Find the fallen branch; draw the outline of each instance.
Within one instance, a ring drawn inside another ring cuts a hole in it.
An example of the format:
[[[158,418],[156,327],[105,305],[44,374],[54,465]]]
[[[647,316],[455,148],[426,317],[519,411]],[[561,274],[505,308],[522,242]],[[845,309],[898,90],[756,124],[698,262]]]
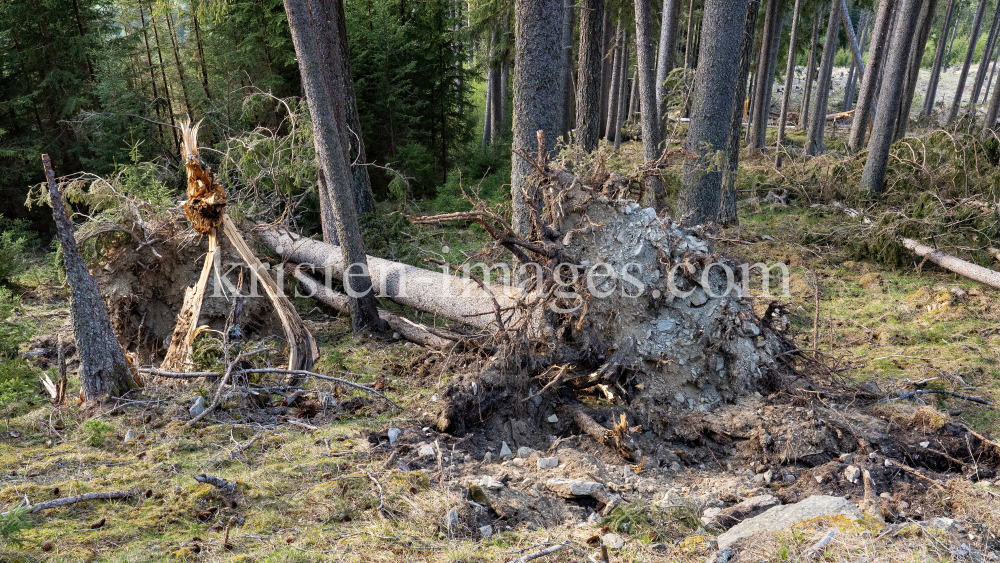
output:
[[[623,433],[607,429],[581,410],[573,410],[573,419],[581,430],[599,443],[616,449],[618,453],[628,460],[633,460],[632,451],[631,447],[625,443]]]
[[[25,507],[23,507],[29,509],[30,513],[35,513],[44,510],[92,500],[107,500],[127,498],[135,494],[135,491],[126,491],[115,491],[93,492],[67,497],[47,501]],[[3,512],[0,516],[6,516],[10,512]]]
[[[566,547],[569,543],[567,539],[565,542],[553,545],[544,549],[520,557],[511,561],[511,563],[525,563],[554,553]]]
[[[446,338],[433,333],[425,326],[414,322],[382,309],[378,309],[379,317],[384,321],[396,332],[408,340],[427,347],[437,349],[443,349],[459,339],[458,334],[451,338]],[[299,265],[289,265],[295,278],[299,280],[310,297],[341,312],[349,312],[348,296],[325,286],[304,272]]]
[[[935,249],[921,244],[911,239],[903,238],[903,245],[919,256],[936,264],[946,269],[968,278],[983,283],[992,287],[1000,289],[1000,272],[985,268],[939,251]]]
[[[812,546],[806,553],[806,557],[810,557],[826,547],[832,540],[836,534],[837,529],[832,529],[821,539]]]
[[[230,379],[233,370],[241,361],[244,357],[268,350],[270,349],[259,349],[248,352],[241,352],[229,366],[226,371],[224,376],[221,381],[213,398],[212,403],[199,414],[186,422],[186,426],[190,427],[206,417],[216,409],[220,401],[223,390]]]
[[[211,485],[222,490],[227,493],[231,493],[235,491],[236,483],[232,482],[211,474],[200,474],[193,477],[195,481]]]
[[[959,399],[989,406],[994,406],[994,403],[988,400],[976,397],[964,395],[950,391],[944,390],[918,390],[905,393],[896,397],[884,399],[881,403],[893,402],[895,401],[912,399],[919,395],[934,394],[939,394],[948,395]]]

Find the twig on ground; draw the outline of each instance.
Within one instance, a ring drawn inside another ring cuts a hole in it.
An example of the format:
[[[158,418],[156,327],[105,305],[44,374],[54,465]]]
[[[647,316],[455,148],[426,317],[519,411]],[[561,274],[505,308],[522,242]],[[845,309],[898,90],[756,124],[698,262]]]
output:
[[[832,540],[836,534],[836,529],[831,529],[826,535],[807,550],[805,556],[807,557],[811,557],[820,551],[824,549]]]
[[[379,481],[370,473],[366,472],[366,474],[370,480],[374,483],[377,489],[379,497],[379,505],[376,510],[381,517],[385,518],[385,515],[383,511],[384,507],[384,498],[383,489]]]
[[[34,513],[44,510],[92,500],[109,500],[126,498],[136,494],[136,491],[129,491],[124,490],[118,491],[91,492],[73,496],[56,499],[39,503],[25,507],[30,509],[30,513]],[[11,512],[0,513],[0,516],[5,516]]]
[[[569,543],[567,539],[565,542],[553,545],[544,549],[528,554],[513,560],[511,563],[523,563],[549,555],[563,549]]]
[[[211,485],[220,489],[227,493],[231,493],[235,491],[236,483],[229,481],[217,476],[209,474],[200,474],[193,477],[195,481]]]
[[[894,402],[895,401],[912,399],[919,395],[934,394],[942,394],[952,396],[959,399],[985,405],[994,407],[994,403],[985,399],[961,394],[945,390],[933,390],[918,390],[905,393],[896,397],[884,399],[882,403]]]

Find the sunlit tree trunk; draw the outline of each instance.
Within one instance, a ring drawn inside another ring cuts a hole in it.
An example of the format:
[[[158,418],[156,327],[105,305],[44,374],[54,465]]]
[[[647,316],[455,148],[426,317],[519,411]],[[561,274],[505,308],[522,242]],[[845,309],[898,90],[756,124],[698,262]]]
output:
[[[600,131],[601,79],[604,8],[604,0],[584,0],[580,16],[580,39],[579,44],[576,107],[576,141],[587,153],[596,150]]]
[[[955,95],[947,120],[948,125],[956,119],[961,108],[961,103],[968,74],[974,56],[983,18],[988,0],[980,0],[978,8],[974,17],[973,23],[969,38],[969,44],[964,62],[959,77],[958,85],[956,87]]]
[[[921,116],[927,116],[933,111],[933,107],[936,96],[938,83],[943,65],[948,36],[948,32],[952,23],[955,5],[955,0],[949,0],[942,26],[941,32],[937,40],[937,45],[922,109]]]
[[[663,0],[659,45],[656,74],[656,88],[657,118],[662,130],[662,122],[665,112],[665,101],[666,91],[664,83],[669,73],[674,68],[679,8],[679,0]]]
[[[169,10],[165,16],[168,28],[168,34],[170,39],[175,62],[181,87],[186,110],[189,117],[193,116],[193,111],[188,94],[183,66],[181,62],[177,41],[172,22],[172,14]],[[155,19],[152,24],[155,26]]]
[[[924,0],[917,23],[916,34],[911,45],[904,86],[895,124],[894,141],[904,137],[908,124],[920,68],[935,11],[937,0]]]
[[[778,127],[777,144],[781,146],[784,142],[784,134],[788,110],[794,78],[795,70],[795,51],[801,4],[801,0],[795,0],[790,37],[788,56],[786,67],[786,74]]]
[[[815,103],[813,107],[805,144],[805,153],[811,155],[822,154],[825,150],[823,140],[830,89],[834,59],[838,38],[841,0],[832,0],[826,35],[824,42],[823,51],[816,88]]]
[[[998,26],[1000,22],[1000,8],[994,10],[994,15],[981,61],[978,67],[971,100],[971,104],[977,104],[989,67],[989,62],[992,57],[992,53],[997,40]]]
[[[866,71],[862,78],[848,142],[848,148],[853,151],[857,151],[866,145],[865,141],[868,131],[868,125],[872,110],[881,72],[884,65],[885,54],[889,38],[889,28],[892,21],[897,0],[880,0],[872,31],[868,54]]]
[[[813,81],[813,75],[815,72],[815,54],[818,42],[818,36],[819,24],[821,19],[822,9],[818,8],[814,16],[810,50],[807,63],[806,82],[804,87],[803,98],[799,110],[799,120],[798,129],[802,130],[806,129],[809,123],[809,110]]]
[[[779,34],[779,6],[780,0],[767,0],[760,49],[757,60],[755,91],[750,119],[750,148],[758,149],[763,148],[768,118],[768,110],[767,105],[769,97],[767,94],[773,84],[773,72],[770,72],[773,57],[772,48],[775,43],[774,37]]]

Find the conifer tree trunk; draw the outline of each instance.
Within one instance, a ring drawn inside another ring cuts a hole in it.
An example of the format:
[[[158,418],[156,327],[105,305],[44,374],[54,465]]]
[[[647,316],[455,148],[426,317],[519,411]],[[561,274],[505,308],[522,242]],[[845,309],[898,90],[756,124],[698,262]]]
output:
[[[98,287],[78,250],[73,227],[57,185],[49,156],[43,153],[42,158],[53,214],[57,228],[57,235],[63,251],[63,258],[72,297],[71,302],[72,323],[80,360],[80,376],[83,399],[87,402],[100,402],[110,397],[119,397],[135,386],[126,357],[117,339]]]
[[[333,210],[337,217],[336,227],[343,252],[345,265],[353,274],[345,285],[349,297],[350,313],[353,328],[356,332],[380,329],[381,321],[378,315],[355,205],[353,189],[354,180],[346,157],[348,153],[344,145],[347,133],[347,109],[344,77],[338,75],[345,67],[340,57],[338,45],[340,29],[336,21],[326,17],[316,17],[324,13],[324,7],[316,0],[283,0],[312,121],[317,148],[317,155],[330,192]]]
[[[631,79],[629,87],[630,91],[628,109],[626,116],[626,121],[631,119],[638,110],[638,77],[637,70],[635,70]]]
[[[648,0],[635,0],[635,11],[637,58],[637,74],[639,86],[642,138],[644,162],[656,161],[662,153],[663,147],[656,102],[655,65],[655,37],[652,30],[652,19],[651,8]],[[658,176],[648,175],[643,181],[647,189],[654,194],[656,211],[662,212],[666,205],[664,188]],[[714,217],[714,208],[711,213]]]
[[[611,24],[609,10],[605,9],[602,27],[603,29],[603,37],[601,45],[601,109],[599,126],[600,130],[599,138],[605,138],[607,134],[607,122],[608,108],[610,101],[611,86],[614,68],[613,63],[614,54],[615,28]]]
[[[492,104],[493,78],[494,74],[488,67],[486,73],[487,77],[485,91],[485,98],[484,119],[481,146],[485,148],[492,142],[492,123],[493,119],[491,115]],[[492,46],[490,52],[492,54]]]
[[[350,53],[347,34],[344,0],[321,0],[321,6],[330,22],[336,22],[338,29],[336,37],[330,37],[331,42],[336,38],[336,43],[328,48],[339,50],[339,58],[342,68],[338,69],[331,69],[331,73],[338,73],[342,78],[346,105],[348,130],[344,148],[348,150],[348,161],[351,166],[353,193],[357,215],[374,212],[375,205],[367,163],[367,156],[362,132],[350,62]]]
[[[805,145],[805,153],[811,155],[817,155],[825,152],[823,140],[825,129],[826,116],[829,97],[834,59],[837,43],[839,27],[838,23],[840,16],[841,0],[832,0],[830,12],[817,83],[815,102],[811,115],[810,124],[807,134]]]
[[[714,220],[719,208],[723,175],[727,168],[724,158],[732,127],[732,121],[718,116],[731,116],[736,102],[748,2],[744,0],[705,0],[701,51],[703,59],[696,72],[691,120],[685,147],[698,157],[686,159],[682,172],[682,185],[678,205],[678,216],[690,215],[690,223],[697,224]]]
[[[813,19],[813,25],[809,55],[809,59],[807,64],[806,79],[802,102],[800,106],[798,130],[803,130],[807,128],[809,123],[809,108],[816,62],[815,53],[818,42],[818,33],[822,12],[822,8],[817,8],[816,12]]]
[[[938,40],[924,101],[920,116],[928,116],[933,111],[933,107],[936,96],[937,88],[944,60],[947,38],[949,29],[952,23],[955,6],[955,0],[949,0],[941,30]]]
[[[921,0],[901,0],[898,18],[891,40],[885,70],[884,84],[880,92],[879,104],[874,117],[872,133],[868,145],[868,153],[861,181],[861,188],[875,195],[882,194],[890,147],[892,143],[894,131],[894,123],[903,92],[906,70],[908,63],[911,44],[916,33],[917,21],[920,15]]]
[[[170,38],[176,66],[184,100],[186,109],[189,117],[193,115],[193,111],[188,94],[183,66],[181,62],[176,38],[172,23],[172,13],[168,11],[165,18],[167,22],[168,30],[168,34]],[[154,17],[151,12],[151,19]],[[155,18],[153,22],[155,27]]]
[[[871,35],[866,71],[863,75],[853,118],[848,144],[849,150],[858,151],[865,145],[865,141],[868,131],[868,123],[873,107],[879,79],[884,63],[886,47],[889,42],[889,28],[892,21],[897,0],[880,0],[877,11]]]
[[[509,58],[505,57],[500,65],[499,86],[499,93],[497,97],[498,101],[499,123],[506,131],[508,112],[508,102],[510,98],[509,86],[510,84],[510,63]],[[498,132],[494,131],[495,135]]]
[[[743,102],[747,94],[747,85],[753,54],[754,39],[761,0],[749,0],[746,10],[736,90],[731,121],[731,128],[727,145],[726,161],[728,167],[722,181],[721,198],[717,220],[720,225],[726,226],[738,224],[736,181],[742,135],[743,111]]]
[[[608,98],[608,105],[607,118],[605,126],[605,140],[609,142],[614,140],[614,125],[617,119],[616,110],[618,106],[618,94],[620,89],[619,84],[622,66],[622,31],[620,27],[616,25],[611,82],[611,86]]]
[[[993,50],[996,43],[998,30],[998,23],[1000,23],[1000,5],[995,11],[982,58],[978,67],[971,100],[971,104],[977,104],[985,80]]]
[[[780,0],[767,0],[765,17],[759,54],[757,59],[756,84],[751,115],[750,148],[755,149],[763,148],[768,118],[768,110],[766,106],[768,99],[767,91],[772,88],[773,78],[773,72],[769,72],[772,59],[772,47],[775,43],[774,36],[778,34],[779,5]]]
[[[604,9],[604,0],[584,0],[580,16],[580,31],[576,104],[576,141],[587,153],[596,150],[600,131],[601,80]]]
[[[771,60],[768,66],[768,75],[769,84],[765,92],[765,98],[763,108],[763,115],[762,126],[759,130],[760,138],[758,139],[760,148],[766,147],[766,135],[770,117],[770,111],[772,99],[781,39],[783,28],[783,18],[779,18],[775,32],[771,37],[772,43],[770,51]],[[779,6],[779,15],[782,12]]]
[[[689,0],[689,3],[687,15],[687,26],[685,44],[685,49],[684,68],[692,68],[694,62],[693,55],[694,16],[695,4],[695,0]]]
[[[562,68],[561,72],[563,79],[561,84],[562,102],[562,109],[560,133],[566,140],[575,120],[575,114],[573,108],[575,95],[573,91],[572,68],[571,63],[574,15],[573,3],[568,0],[564,0],[561,43],[562,47],[562,56],[561,60]]]
[[[542,131],[545,137],[545,151],[551,151],[557,137],[561,108],[558,89],[552,87],[551,69],[560,69],[561,37],[559,26],[554,24],[561,20],[562,0],[515,0],[515,40],[513,126],[513,148],[534,154],[538,152],[537,132]],[[513,228],[518,235],[528,237],[530,229],[530,215],[523,195],[532,189],[530,179],[533,169],[531,164],[515,155],[512,164]]]
[[[665,101],[666,91],[664,83],[669,73],[674,68],[675,60],[676,38],[679,8],[679,0],[663,0],[659,46],[657,57],[656,82],[656,88],[657,118],[662,130],[662,122],[665,112]]]
[[[155,18],[150,8],[151,24],[154,34],[154,44],[158,57],[158,62],[161,73],[162,83],[169,120],[172,126],[172,132],[175,143],[175,148],[179,156],[181,154],[180,143],[174,118],[172,101],[170,91],[165,72],[165,66],[160,45],[157,28],[155,24]]]
[[[159,98],[158,90],[154,67],[152,61],[151,52],[142,4],[139,5],[140,20],[147,59],[148,66],[150,74],[154,101],[154,106],[158,121],[162,121],[162,117],[159,104],[156,103]],[[159,138],[162,140],[163,134],[162,125],[157,124]],[[40,123],[38,128],[41,129]]]
[[[997,130],[996,123],[997,123],[998,111],[1000,111],[1000,83],[994,89],[993,93],[988,106],[982,130],[984,135],[988,134]],[[998,57],[1000,57],[1000,53],[998,53]]]
[[[200,27],[197,16],[197,3],[192,3],[191,9],[193,29],[194,29],[197,49],[202,77],[202,84],[207,99],[212,100],[209,88],[209,84],[206,60],[201,37]]]
[[[616,109],[616,117],[614,141],[615,152],[620,149],[622,130],[628,105],[627,104],[627,95],[628,89],[627,72],[630,57],[628,35],[626,32],[622,46],[622,57],[623,61],[621,66],[619,80],[618,106]]]
[[[778,127],[777,143],[780,147],[784,142],[784,133],[792,88],[794,79],[795,63],[795,51],[801,4],[801,0],[795,0],[790,37],[789,48],[786,67],[786,74]]]
[[[997,67],[999,61],[1000,63],[1000,45],[997,46],[999,47],[995,49],[995,53],[989,78],[987,82],[983,96],[983,100],[985,101],[989,98],[989,94],[991,86],[993,82],[994,77]]]
[[[855,91],[855,85],[861,73],[852,56],[851,64],[849,70],[847,83],[845,87],[845,93],[842,108],[843,112],[849,111],[853,106]],[[858,27],[859,31],[858,42],[859,47],[863,46],[865,42],[867,30],[868,20],[866,11],[862,11],[859,20]]]
[[[973,22],[972,28],[970,32],[969,44],[956,89],[955,96],[948,116],[947,123],[950,124],[956,119],[961,108],[961,103],[968,74],[975,52],[983,18],[988,0],[980,0]]]
[[[920,68],[936,7],[937,0],[924,0],[917,23],[916,34],[910,49],[906,78],[897,116],[895,123],[894,141],[904,138],[908,124]]]

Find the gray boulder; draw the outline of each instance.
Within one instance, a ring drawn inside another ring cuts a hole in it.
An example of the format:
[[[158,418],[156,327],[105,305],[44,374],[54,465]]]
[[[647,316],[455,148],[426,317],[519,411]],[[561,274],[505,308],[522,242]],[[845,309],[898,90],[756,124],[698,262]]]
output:
[[[785,530],[798,523],[824,516],[841,515],[854,520],[860,520],[864,518],[862,511],[844,498],[824,495],[816,495],[797,503],[773,507],[759,515],[743,521],[721,535],[717,539],[719,549],[723,550],[741,539],[767,531],[780,531]]]

